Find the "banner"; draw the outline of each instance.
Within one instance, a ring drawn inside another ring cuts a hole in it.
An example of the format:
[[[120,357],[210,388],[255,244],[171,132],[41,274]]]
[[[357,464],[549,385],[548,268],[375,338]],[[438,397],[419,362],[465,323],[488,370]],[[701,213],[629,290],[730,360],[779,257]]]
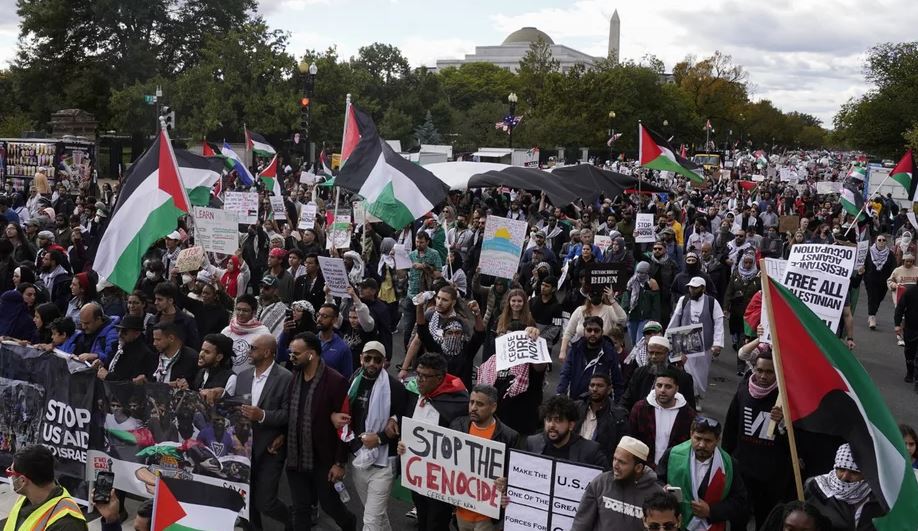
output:
[[[628,280],[627,273],[624,263],[594,263],[588,270],[588,282],[593,293],[601,292],[607,287],[611,287],[615,292],[619,293],[624,290]]]
[[[782,284],[804,303],[834,331],[838,328],[844,305],[848,295],[848,289],[858,248],[838,245],[816,244],[796,244],[791,249]]]
[[[654,233],[654,215],[651,213],[637,213],[636,217],[634,233],[635,243],[651,243],[655,241],[656,237]]]
[[[507,333],[495,339],[496,367],[498,371],[506,370],[514,366],[526,363],[552,363],[546,339],[540,337],[534,341],[525,330]]]
[[[206,251],[228,255],[233,255],[239,247],[239,238],[237,214],[227,210],[202,207],[194,207],[195,233],[195,243],[203,247]]]
[[[505,476],[504,465],[506,457],[506,445],[439,426],[422,422],[406,416],[403,420],[402,439],[406,447],[406,452],[401,458],[401,482],[404,487],[425,496],[496,519],[500,517],[500,494],[493,485],[497,479]]]
[[[251,225],[257,223],[258,219],[258,192],[237,192],[227,191],[224,196],[224,210],[237,213],[239,224]]]
[[[527,221],[515,220],[492,215],[487,217],[482,243],[479,265],[482,274],[495,276],[501,278],[512,279],[516,273],[518,268],[523,245],[527,230]]]
[[[167,384],[155,383],[135,384],[131,382],[104,382],[104,395],[99,402],[104,416],[104,440],[90,448],[86,469],[87,474],[93,478],[98,471],[114,472],[114,488],[139,496],[152,497],[157,475],[202,482],[234,489],[242,495],[245,505],[239,515],[248,518],[251,463],[252,429],[250,421],[241,414],[241,405],[251,403],[248,397],[226,399],[209,406],[197,391],[174,389]]]
[[[571,529],[576,512],[586,488],[590,481],[603,472],[601,469],[573,463],[511,449],[507,476],[508,488],[507,495],[509,502],[505,511],[504,524],[504,531],[523,531],[540,530],[567,531]]]
[[[350,298],[347,289],[350,285],[345,264],[342,258],[335,258],[322,256],[318,256],[320,268],[324,278],[325,284],[329,289],[331,294],[337,297]]]
[[[672,354],[679,354],[683,355],[687,358],[704,356],[705,352],[703,334],[703,327],[701,323],[698,323],[679,327],[671,327],[666,330],[666,338],[670,341]]]
[[[283,197],[274,196],[270,196],[269,199],[273,215],[273,219],[277,220],[286,221],[287,219],[286,209],[284,204]]]
[[[315,228],[315,224],[317,211],[317,204],[311,201],[303,206],[299,220],[298,226],[297,228],[302,230]]]

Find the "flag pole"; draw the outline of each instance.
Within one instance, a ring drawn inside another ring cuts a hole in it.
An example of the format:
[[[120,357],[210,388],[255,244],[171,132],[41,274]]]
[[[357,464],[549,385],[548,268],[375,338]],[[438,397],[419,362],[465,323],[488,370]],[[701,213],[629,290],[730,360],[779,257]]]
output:
[[[869,193],[868,196],[864,201],[864,205],[855,217],[854,224],[850,225],[844,234],[846,238],[848,234],[853,227],[858,221],[861,215],[866,212],[866,210],[869,204]],[[887,174],[886,176],[876,188],[879,191],[889,178],[891,174]],[[869,191],[869,183],[868,185],[868,193]]]
[[[779,342],[777,336],[773,330],[772,335],[772,349],[776,375],[779,388],[779,396],[784,420],[787,430],[789,445],[797,495],[799,501],[804,501],[804,494],[802,478],[797,451],[793,420],[790,415],[790,411],[782,367]],[[770,293],[771,279],[766,272],[762,277],[762,285],[763,303],[767,311],[770,326],[774,329],[776,323]],[[765,272],[766,268],[765,259],[760,259],[760,271]]]
[[[340,198],[340,188],[336,182],[335,189],[335,205],[333,214],[332,229],[331,236],[332,234],[332,250],[336,252],[335,239],[337,228],[334,219],[337,218],[337,213],[339,208]],[[347,138],[348,120],[348,114],[351,104],[351,95],[349,92],[346,96],[346,103],[343,128],[341,148],[342,154],[343,154],[345,139]],[[343,159],[339,164],[339,172],[344,162]]]

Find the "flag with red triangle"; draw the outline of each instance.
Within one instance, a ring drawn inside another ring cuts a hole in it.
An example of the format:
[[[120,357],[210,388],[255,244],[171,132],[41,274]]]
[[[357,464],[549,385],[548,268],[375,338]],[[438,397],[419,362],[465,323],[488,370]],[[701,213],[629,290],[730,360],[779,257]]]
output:
[[[214,150],[212,146],[208,143],[205,136],[203,140],[202,149],[202,156],[207,157],[213,157],[218,155]]]
[[[356,115],[355,110],[348,97],[346,108],[342,141],[341,156],[339,166],[339,172],[343,167],[359,143],[361,138],[361,132]]]
[[[672,147],[659,135],[639,123],[639,162],[641,166],[663,171],[668,171],[680,174],[697,183],[702,183],[704,179],[702,167],[675,153]]]
[[[152,518],[150,529],[154,531],[222,531],[234,529],[237,518],[245,503],[239,492],[229,488],[196,481],[172,478],[158,475],[155,487]]]
[[[910,200],[915,201],[916,193],[916,189],[914,177],[914,162],[913,151],[909,148],[893,169],[889,172],[889,177],[904,187],[908,193]]]
[[[762,278],[764,307],[769,311],[769,321],[779,379],[782,383],[788,406],[785,417],[791,419],[794,425],[808,431],[841,437],[851,445],[855,460],[871,488],[872,494],[886,512],[885,516],[872,520],[878,531],[913,531],[918,521],[918,482],[897,424],[878,389],[863,366],[842,341],[788,288],[769,278]]]
[[[258,175],[264,185],[266,190],[270,191],[273,195],[278,197],[282,195],[280,181],[278,175],[278,156],[274,155],[271,161]]]

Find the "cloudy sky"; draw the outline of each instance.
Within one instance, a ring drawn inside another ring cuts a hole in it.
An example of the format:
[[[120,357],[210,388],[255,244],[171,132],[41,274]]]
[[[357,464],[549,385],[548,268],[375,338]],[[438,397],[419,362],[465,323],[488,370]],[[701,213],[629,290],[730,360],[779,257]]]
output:
[[[272,27],[291,32],[289,51],[297,56],[307,49],[324,49],[335,44],[341,57],[352,57],[361,46],[377,41],[397,45],[414,65],[433,65],[438,58],[460,58],[478,45],[498,45],[508,33],[525,26],[535,26],[549,34],[555,42],[596,56],[606,55],[609,17],[616,8],[621,16],[621,57],[637,59],[648,53],[660,57],[669,69],[688,54],[703,57],[721,49],[749,71],[755,99],[769,99],[784,111],[797,110],[815,115],[829,125],[840,104],[867,91],[862,68],[864,52],[878,42],[915,40],[913,28],[918,27],[918,11],[911,0],[880,0],[867,3],[850,0],[772,0],[765,2],[718,0],[688,2],[668,0],[615,2],[604,0],[461,0],[448,2],[440,0],[260,0],[260,11]],[[13,58],[17,36],[16,17],[1,17],[0,22],[0,65]],[[0,10],[6,14],[14,11],[15,0],[0,0]]]

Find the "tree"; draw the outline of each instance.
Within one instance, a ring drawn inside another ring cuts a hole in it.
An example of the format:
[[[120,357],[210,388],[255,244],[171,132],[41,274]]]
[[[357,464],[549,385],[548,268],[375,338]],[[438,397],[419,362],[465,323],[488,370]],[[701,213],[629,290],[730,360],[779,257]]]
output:
[[[522,90],[521,96],[523,100],[533,107],[537,106],[548,80],[560,72],[560,62],[553,57],[551,47],[540,35],[537,40],[531,43],[519,64],[518,75]]]
[[[424,123],[416,128],[415,128],[414,133],[420,144],[440,144],[442,140],[441,136],[434,124],[431,112],[427,111]]]
[[[733,123],[739,107],[748,101],[748,73],[739,65],[733,64],[731,56],[715,51],[714,55],[696,62],[695,58],[690,56],[673,67],[673,75],[676,82],[690,97],[698,115],[703,119],[722,122]]]
[[[380,135],[385,139],[392,140],[398,140],[402,143],[403,149],[408,147],[412,143],[412,120],[407,114],[396,108],[389,108],[385,113],[381,121],[377,122]]]

